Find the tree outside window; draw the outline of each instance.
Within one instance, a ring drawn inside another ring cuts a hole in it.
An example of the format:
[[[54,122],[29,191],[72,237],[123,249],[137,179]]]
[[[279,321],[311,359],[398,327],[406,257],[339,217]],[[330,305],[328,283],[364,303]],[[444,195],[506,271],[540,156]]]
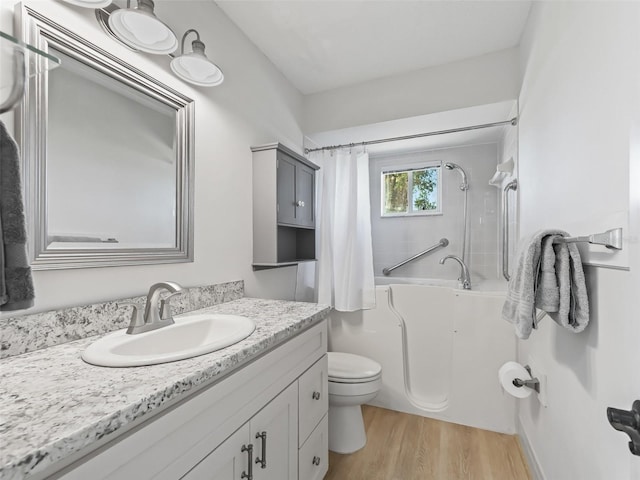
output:
[[[407,170],[382,172],[382,216],[391,216],[435,214],[441,213],[439,192],[440,188],[440,165]]]

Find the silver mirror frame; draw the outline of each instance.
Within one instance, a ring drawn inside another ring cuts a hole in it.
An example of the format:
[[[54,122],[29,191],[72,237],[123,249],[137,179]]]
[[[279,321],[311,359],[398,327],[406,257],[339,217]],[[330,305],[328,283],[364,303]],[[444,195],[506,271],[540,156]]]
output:
[[[16,137],[21,149],[23,165],[23,175],[31,266],[33,270],[61,269],[150,264],[193,262],[194,150],[194,101],[158,81],[23,4],[17,4],[16,30],[19,37],[45,51],[52,47],[176,110],[176,160],[177,164],[176,195],[176,246],[171,248],[75,249],[63,250],[47,249],[46,234],[47,194],[46,196],[48,73],[31,77],[25,87],[25,96],[20,107],[16,112]]]

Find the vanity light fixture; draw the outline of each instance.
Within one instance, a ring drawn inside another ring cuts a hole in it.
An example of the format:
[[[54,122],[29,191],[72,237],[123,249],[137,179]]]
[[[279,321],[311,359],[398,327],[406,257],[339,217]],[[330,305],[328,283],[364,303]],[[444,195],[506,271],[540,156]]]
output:
[[[211,61],[205,54],[205,45],[200,39],[199,33],[194,29],[188,29],[182,37],[181,53],[171,61],[170,66],[173,72],[179,77],[185,81],[200,86],[216,86],[221,84],[224,80],[224,76],[220,68]],[[196,33],[196,38],[192,43],[192,52],[184,54],[186,37],[191,33]]]
[[[163,22],[154,15],[154,0],[138,0],[137,8],[131,8],[128,0],[126,9],[117,9],[110,14],[108,21],[109,26],[113,33],[124,43],[136,49],[147,53],[158,54],[169,54],[176,50],[178,43],[175,33]]]
[[[220,68],[205,55],[205,44],[201,41],[199,33],[196,29],[188,29],[182,37],[180,54],[172,54],[178,48],[178,40],[171,28],[157,18],[154,13],[154,0],[138,0],[137,8],[131,8],[131,1],[127,0],[127,8],[121,8],[110,0],[61,0],[79,6],[95,8],[96,20],[107,34],[133,51],[140,51],[157,54],[166,54],[172,58],[170,65],[171,69],[176,76],[189,83],[199,86],[210,87],[217,86],[223,83],[224,76]],[[187,37],[190,33],[195,33],[196,39],[192,41],[192,51],[185,54],[185,45]]]
[[[112,3],[112,0],[62,0],[68,3],[81,7],[97,9],[98,8],[102,8],[106,7]]]

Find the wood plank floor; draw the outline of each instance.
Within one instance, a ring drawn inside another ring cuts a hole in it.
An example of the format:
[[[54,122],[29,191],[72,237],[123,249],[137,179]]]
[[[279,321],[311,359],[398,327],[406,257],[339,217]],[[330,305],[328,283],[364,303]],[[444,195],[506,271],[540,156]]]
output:
[[[531,480],[517,437],[469,427],[365,405],[363,412],[368,441],[364,449],[350,455],[342,455],[330,452],[329,467],[325,480],[508,480]]]

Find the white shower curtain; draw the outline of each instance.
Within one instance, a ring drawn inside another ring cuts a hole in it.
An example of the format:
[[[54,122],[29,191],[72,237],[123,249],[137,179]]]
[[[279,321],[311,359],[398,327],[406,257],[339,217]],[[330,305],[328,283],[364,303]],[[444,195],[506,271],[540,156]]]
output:
[[[375,292],[372,247],[369,186],[369,154],[361,150],[349,149],[312,152],[311,160],[321,166],[318,177],[317,220],[319,233],[317,274],[318,302],[331,305],[338,311],[353,311],[375,307]]]

